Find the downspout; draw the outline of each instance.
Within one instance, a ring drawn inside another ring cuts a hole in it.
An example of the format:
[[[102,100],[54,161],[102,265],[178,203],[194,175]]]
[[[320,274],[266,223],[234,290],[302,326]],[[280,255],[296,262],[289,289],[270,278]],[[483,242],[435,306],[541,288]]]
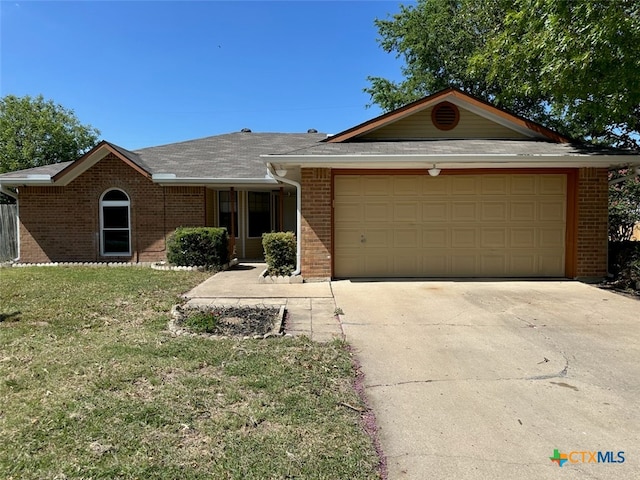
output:
[[[301,233],[301,185],[297,182],[277,175],[273,166],[271,163],[267,163],[267,169],[271,177],[278,181],[294,186],[296,189],[296,233],[297,237],[296,246],[296,270],[290,275],[295,276],[300,275],[301,271],[301,239],[300,241]]]

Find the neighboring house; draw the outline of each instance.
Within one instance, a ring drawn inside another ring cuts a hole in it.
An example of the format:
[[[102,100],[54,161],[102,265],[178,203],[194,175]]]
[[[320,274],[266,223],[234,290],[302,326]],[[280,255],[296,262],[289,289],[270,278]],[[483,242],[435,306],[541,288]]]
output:
[[[623,165],[640,165],[640,156],[624,151],[575,145],[555,132],[454,89],[447,89],[335,135],[254,133],[246,131],[139,150],[133,152],[103,141],[77,161],[0,175],[0,188],[17,188],[20,222],[20,262],[78,261],[153,261],[165,259],[167,236],[179,226],[226,226],[235,238],[235,250],[239,258],[259,258],[262,254],[260,234],[274,230],[299,230],[299,266],[305,279],[360,277],[603,277],[607,268],[607,169]]]

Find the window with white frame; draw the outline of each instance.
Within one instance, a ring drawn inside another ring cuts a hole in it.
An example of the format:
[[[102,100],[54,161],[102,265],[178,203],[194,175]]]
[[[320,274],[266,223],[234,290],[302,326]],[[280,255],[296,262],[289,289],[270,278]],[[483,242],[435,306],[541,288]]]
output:
[[[130,202],[128,195],[124,191],[117,189],[110,189],[102,195],[100,203],[101,250],[101,255],[114,255],[125,256],[131,254]]]

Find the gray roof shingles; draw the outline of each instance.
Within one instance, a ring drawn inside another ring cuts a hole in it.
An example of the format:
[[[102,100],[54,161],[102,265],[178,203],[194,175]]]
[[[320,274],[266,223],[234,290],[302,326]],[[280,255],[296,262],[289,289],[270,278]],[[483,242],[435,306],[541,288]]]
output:
[[[528,156],[543,155],[564,156],[587,155],[637,155],[637,152],[531,140],[460,139],[407,140],[397,141],[353,141],[341,143],[322,142],[328,137],[321,133],[268,133],[236,132],[132,151],[109,143],[118,152],[151,174],[162,173],[174,174],[179,178],[232,179],[256,179],[265,177],[266,169],[262,154],[274,154],[295,156],[323,156],[358,155],[366,156],[389,155],[505,155]],[[0,175],[0,179],[23,178],[30,174],[47,174],[53,176],[73,162],[65,162]]]

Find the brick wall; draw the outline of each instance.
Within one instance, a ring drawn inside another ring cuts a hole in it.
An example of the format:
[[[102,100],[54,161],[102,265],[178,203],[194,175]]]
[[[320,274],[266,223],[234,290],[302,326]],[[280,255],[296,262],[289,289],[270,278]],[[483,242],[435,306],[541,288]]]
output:
[[[111,153],[65,187],[23,187],[19,189],[20,241],[20,262],[77,261],[93,262],[106,261],[156,261],[165,259],[166,251],[165,238],[178,226],[199,226],[205,223],[205,195],[203,187],[162,187],[153,183]],[[131,207],[131,241],[132,255],[124,257],[100,256],[100,219],[99,212],[101,195],[110,188],[119,188],[129,195]]]
[[[577,216],[578,228],[576,242],[577,265],[576,272],[578,278],[606,277],[607,269],[608,223],[608,180],[606,168],[581,168],[578,173],[577,204]]]
[[[302,168],[301,173],[302,196],[301,201],[302,220],[301,225],[301,272],[305,280],[326,279],[331,278],[331,173],[329,168]]]

